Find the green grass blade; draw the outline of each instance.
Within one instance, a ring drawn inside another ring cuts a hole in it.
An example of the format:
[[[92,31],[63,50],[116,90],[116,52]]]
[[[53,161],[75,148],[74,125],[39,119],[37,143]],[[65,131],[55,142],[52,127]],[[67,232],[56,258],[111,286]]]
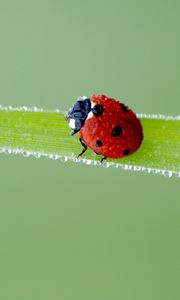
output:
[[[65,161],[70,160],[77,162],[82,162],[87,164],[100,165],[99,161],[100,157],[89,150],[85,154],[83,158],[78,159],[76,158],[81,149],[77,136],[70,136],[70,129],[64,118],[64,113],[57,111],[51,112],[43,111],[42,109],[21,107],[23,108],[6,108],[0,107],[0,153],[7,153],[22,154],[25,156],[33,155],[37,157],[45,156],[54,159],[60,159]],[[103,162],[103,166],[108,167],[113,166],[117,168],[119,167],[126,170],[133,170],[164,175],[170,177],[173,175],[180,177],[180,117],[172,117],[139,115],[143,127],[144,135],[143,143],[137,152],[130,156],[122,159],[108,159],[107,162]]]

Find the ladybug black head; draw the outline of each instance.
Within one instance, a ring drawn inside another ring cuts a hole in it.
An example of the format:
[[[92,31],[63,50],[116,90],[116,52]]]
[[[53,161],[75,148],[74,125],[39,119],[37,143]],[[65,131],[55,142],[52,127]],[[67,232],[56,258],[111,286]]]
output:
[[[72,129],[71,134],[72,135],[76,133],[80,130],[84,123],[88,115],[91,110],[91,104],[90,99],[89,99],[85,97],[80,99],[83,99],[81,100],[77,100],[75,104],[73,106],[69,111],[67,115],[66,119],[69,124],[70,128]]]

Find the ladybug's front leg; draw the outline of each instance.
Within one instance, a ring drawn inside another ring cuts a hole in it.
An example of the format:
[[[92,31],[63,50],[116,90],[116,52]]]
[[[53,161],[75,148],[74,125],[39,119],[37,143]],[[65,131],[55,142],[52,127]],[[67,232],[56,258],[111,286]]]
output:
[[[79,138],[79,141],[83,147],[83,150],[81,151],[77,157],[78,158],[84,154],[88,147],[86,146],[81,138]]]

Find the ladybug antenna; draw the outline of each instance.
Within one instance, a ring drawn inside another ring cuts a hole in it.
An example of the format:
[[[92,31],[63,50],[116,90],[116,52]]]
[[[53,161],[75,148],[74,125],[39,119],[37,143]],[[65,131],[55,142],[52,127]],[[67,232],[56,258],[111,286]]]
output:
[[[73,129],[72,129],[70,134],[71,136],[78,132],[77,130]]]

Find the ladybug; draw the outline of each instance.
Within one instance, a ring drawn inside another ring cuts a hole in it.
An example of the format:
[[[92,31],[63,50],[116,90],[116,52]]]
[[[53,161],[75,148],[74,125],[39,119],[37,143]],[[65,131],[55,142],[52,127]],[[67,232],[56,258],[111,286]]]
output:
[[[142,127],[140,122],[133,111],[123,104],[116,100],[103,95],[93,95],[89,97],[79,97],[68,113],[66,119],[71,129],[71,136],[78,132],[79,132],[79,140],[84,149],[81,152],[78,156],[79,157],[89,148],[93,150],[97,154],[102,155],[101,162],[107,158],[122,158],[135,152],[141,145],[143,137]]]

